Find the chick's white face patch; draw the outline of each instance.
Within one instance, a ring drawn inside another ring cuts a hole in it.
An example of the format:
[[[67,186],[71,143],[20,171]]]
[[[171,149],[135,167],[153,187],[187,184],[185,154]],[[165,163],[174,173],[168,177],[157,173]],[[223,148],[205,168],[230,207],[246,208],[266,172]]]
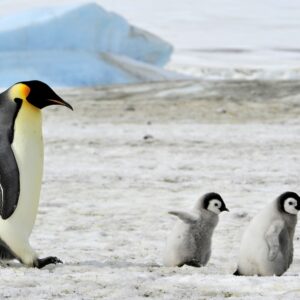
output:
[[[222,204],[221,201],[214,199],[213,199],[209,201],[209,206],[208,204],[207,210],[211,211],[217,214],[220,214],[221,212],[221,208]]]
[[[285,212],[289,213],[290,214],[294,214],[294,215],[298,213],[300,211],[296,209],[297,204],[298,204],[296,199],[291,198],[287,198],[284,202],[284,208]]]

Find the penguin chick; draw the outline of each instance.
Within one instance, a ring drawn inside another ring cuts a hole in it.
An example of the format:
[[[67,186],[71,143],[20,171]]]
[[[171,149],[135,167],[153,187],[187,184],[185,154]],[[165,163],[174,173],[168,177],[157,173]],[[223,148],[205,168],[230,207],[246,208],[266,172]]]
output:
[[[199,267],[206,265],[211,255],[211,241],[213,232],[217,224],[219,219],[218,215],[223,211],[228,211],[224,202],[220,195],[216,193],[207,193],[199,199],[192,213],[177,211],[170,211],[169,213],[176,216],[180,219],[168,239],[164,255],[163,262],[165,266],[172,267],[176,266],[180,267],[185,264],[190,266]]]
[[[244,233],[241,244],[238,266],[238,268],[234,275],[247,275],[270,276],[274,275],[281,276],[289,267],[293,259],[293,240],[295,228],[297,221],[297,214],[300,209],[300,198],[295,192],[285,192],[271,202],[258,214],[252,220]]]
[[[39,201],[43,169],[43,153],[42,120],[41,109],[50,105],[62,105],[72,109],[70,105],[58,96],[49,86],[42,82],[36,81],[18,82],[0,95],[0,217],[0,259],[17,259],[26,266],[41,268],[48,264],[62,262],[57,258],[52,256],[41,259],[39,258],[29,244],[29,238],[35,222]]]

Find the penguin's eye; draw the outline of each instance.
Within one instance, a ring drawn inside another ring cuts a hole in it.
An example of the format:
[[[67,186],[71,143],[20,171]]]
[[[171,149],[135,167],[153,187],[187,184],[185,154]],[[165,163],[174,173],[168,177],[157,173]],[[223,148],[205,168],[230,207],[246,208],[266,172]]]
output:
[[[216,202],[215,204],[216,208],[218,205]]]
[[[291,205],[294,203],[290,201],[288,204]]]

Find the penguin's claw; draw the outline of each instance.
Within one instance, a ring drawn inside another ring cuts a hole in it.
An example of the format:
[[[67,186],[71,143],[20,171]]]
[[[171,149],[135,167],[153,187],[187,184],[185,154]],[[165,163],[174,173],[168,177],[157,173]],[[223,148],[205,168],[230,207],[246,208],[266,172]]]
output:
[[[55,257],[49,257],[51,262],[50,263],[54,264],[61,263],[62,264],[63,263],[59,258]]]

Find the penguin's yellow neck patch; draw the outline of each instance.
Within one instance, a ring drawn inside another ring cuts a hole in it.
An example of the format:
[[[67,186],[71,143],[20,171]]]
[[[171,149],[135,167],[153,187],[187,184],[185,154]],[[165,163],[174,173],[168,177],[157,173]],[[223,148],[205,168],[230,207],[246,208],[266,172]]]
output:
[[[26,99],[30,92],[30,88],[26,85],[21,83],[17,83],[19,84],[16,84],[11,88],[9,94],[10,92],[10,98],[12,99],[19,98],[23,100],[27,100]]]

